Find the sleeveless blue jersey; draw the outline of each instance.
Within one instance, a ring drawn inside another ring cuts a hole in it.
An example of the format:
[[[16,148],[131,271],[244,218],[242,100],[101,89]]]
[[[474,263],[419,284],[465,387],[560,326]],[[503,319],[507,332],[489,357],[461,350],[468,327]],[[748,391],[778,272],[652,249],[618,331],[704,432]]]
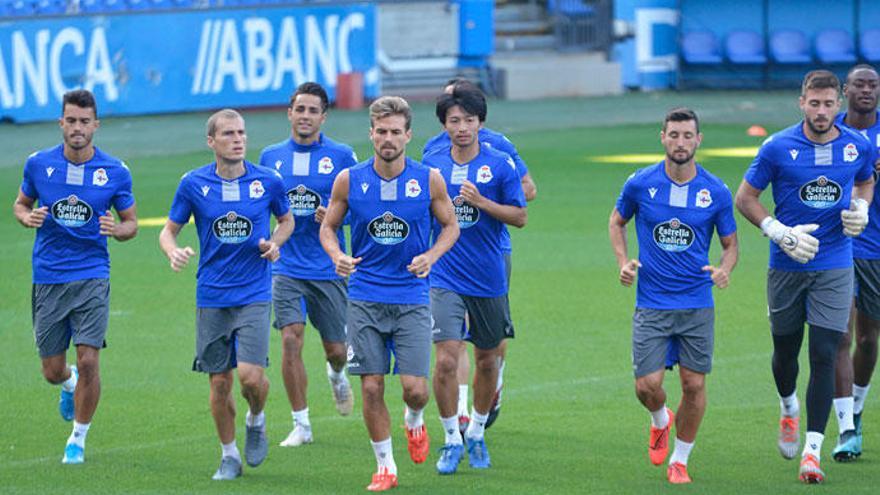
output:
[[[819,240],[819,250],[815,258],[804,265],[791,259],[774,243],[770,242],[769,267],[786,271],[814,271],[852,267],[852,240],[843,234],[840,212],[849,208],[854,183],[871,179],[876,150],[863,136],[839,125],[840,135],[828,144],[818,144],[811,141],[803,134],[802,122],[771,136],[765,141],[744,177],[747,182],[761,191],[771,184],[775,206],[774,215],[783,224],[790,226],[815,223],[820,227],[811,234]]]
[[[875,184],[874,195],[869,210],[869,223],[863,233],[853,239],[853,257],[860,259],[880,259],[880,187]],[[865,137],[876,149],[880,152],[880,112],[877,112],[877,119],[874,126],[864,129],[847,128]],[[846,127],[844,120],[847,114],[843,113],[838,115],[837,122],[839,126]],[[875,173],[875,181],[876,183],[879,175]]]
[[[418,278],[406,269],[414,257],[428,250],[430,246],[431,225],[430,168],[407,158],[405,167],[401,174],[390,180],[383,180],[374,169],[374,157],[358,164],[350,169],[348,203],[350,216],[352,256],[363,258],[349,280],[349,299],[394,304],[429,304],[429,283],[427,278]]]
[[[216,174],[216,164],[212,163],[188,172],[182,178],[173,201],[169,215],[171,221],[183,225],[189,221],[190,216],[194,217],[200,243],[196,298],[198,307],[233,307],[259,302],[271,301],[271,263],[262,257],[258,246],[260,237],[268,241],[271,236],[271,215],[283,216],[290,210],[282,181],[277,172],[245,162],[246,174],[234,180],[225,180]]]
[[[676,184],[666,174],[664,161],[639,170],[626,181],[615,208],[623,218],[629,219],[635,214],[639,251],[638,259],[643,266],[638,270],[637,307],[666,310],[714,307],[711,276],[701,268],[711,264],[708,257],[713,232],[717,231],[719,237],[729,236],[736,231],[731,193],[723,182],[697,164],[697,175],[685,184]]]
[[[68,162],[63,153],[63,144],[32,154],[25,164],[21,191],[28,197],[39,201],[35,207],[47,206],[49,210],[43,225],[37,231],[33,251],[33,282],[40,284],[57,284],[92,278],[109,279],[110,263],[106,237],[100,234],[99,217],[112,207],[121,212],[135,204],[130,171],[124,163],[96,148],[93,157],[85,163],[75,164]]]
[[[454,246],[435,264],[430,277],[431,286],[446,289],[460,294],[479,297],[497,297],[506,294],[508,290],[502,248],[502,234],[505,224],[466,202],[459,194],[464,178],[476,186],[481,195],[499,204],[525,207],[526,203],[519,176],[507,155],[489,147],[481,147],[479,154],[468,163],[458,164],[453,160],[449,151],[429,155],[423,164],[439,170],[447,185],[447,191],[453,203],[461,234]],[[435,233],[439,234],[439,225],[435,221]]]
[[[291,210],[295,218],[295,229],[289,241],[282,246],[280,259],[272,265],[272,273],[308,280],[325,280],[338,279],[334,265],[322,247],[319,238],[320,224],[313,219],[318,206],[328,206],[334,180],[340,171],[355,164],[357,159],[349,146],[335,142],[322,134],[318,141],[310,145],[298,145],[292,138],[265,148],[260,157],[260,165],[275,170],[281,174]],[[340,249],[345,251],[345,237],[342,227],[338,232]]]

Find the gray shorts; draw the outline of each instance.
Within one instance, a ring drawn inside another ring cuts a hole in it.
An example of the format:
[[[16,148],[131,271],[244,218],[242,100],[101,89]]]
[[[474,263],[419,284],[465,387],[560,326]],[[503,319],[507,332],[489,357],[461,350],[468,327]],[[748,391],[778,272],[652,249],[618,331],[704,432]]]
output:
[[[431,309],[434,322],[432,332],[434,342],[453,340],[468,340],[481,349],[492,349],[498,346],[504,338],[514,338],[514,330],[511,320],[507,295],[493,298],[486,298],[463,295],[441,288],[431,288]],[[468,330],[466,334],[463,330],[464,316],[468,318]]]
[[[880,320],[880,260],[854,259],[854,266],[855,286],[854,290],[856,306],[860,312],[875,320]]]
[[[789,335],[802,329],[805,322],[811,325],[846,333],[852,303],[853,285],[853,270],[849,268],[830,270],[798,272],[791,272],[772,269],[768,269],[767,287],[768,307],[772,334],[780,336]]]
[[[261,302],[241,306],[221,308],[197,308],[196,356],[193,365],[193,371],[209,373],[221,373],[237,367],[238,362],[246,363],[268,368],[268,357],[270,330],[270,302]]]
[[[347,288],[344,280],[311,280],[299,279],[281,275],[274,275],[272,291],[275,314],[275,328],[280,329],[292,324],[299,323],[305,324],[307,317],[319,332],[324,342],[346,342]]]
[[[708,308],[673,310],[662,310],[643,308],[636,308],[633,315],[632,332],[632,357],[634,374],[638,378],[663,369],[666,364],[667,353],[672,339],[677,340],[678,360],[682,367],[700,373],[707,374],[711,371],[714,343],[714,308]]]
[[[427,377],[430,369],[431,347],[431,313],[428,305],[413,305],[391,304],[353,300],[349,300],[348,309],[348,372],[355,375],[386,374],[391,372],[391,355],[394,355],[395,363],[394,370],[400,374]]]
[[[36,344],[41,359],[64,353],[69,347],[71,340],[75,346],[85,345],[99,349],[106,347],[105,336],[108,327],[110,287],[109,279],[88,279],[59,284],[32,284],[32,319]]]

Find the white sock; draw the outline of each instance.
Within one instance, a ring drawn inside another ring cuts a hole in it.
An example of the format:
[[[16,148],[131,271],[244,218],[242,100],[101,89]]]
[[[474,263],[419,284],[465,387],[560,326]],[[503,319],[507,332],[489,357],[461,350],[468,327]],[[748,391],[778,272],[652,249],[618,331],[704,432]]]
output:
[[[670,419],[665,404],[661,408],[656,411],[650,412],[652,419],[652,426],[659,429],[665,428],[668,424]]]
[[[249,409],[246,414],[246,426],[251,427],[262,427],[265,423],[265,415],[263,410],[259,414],[253,415]]]
[[[294,423],[294,426],[299,425],[305,428],[310,429],[311,427],[309,417],[309,410],[307,406],[306,408],[299,411],[292,411],[292,415]]]
[[[496,385],[496,391],[500,391],[502,389],[503,383],[503,375],[506,363],[506,360],[502,359],[500,359],[500,364],[498,372],[497,384]]]
[[[853,410],[854,414],[861,414],[863,410],[865,402],[870,386],[870,384],[868,384],[863,387],[853,384],[853,389],[854,405]]]
[[[460,384],[459,387],[458,410],[458,416],[468,416],[468,405],[469,385],[465,384]]]
[[[485,425],[488,419],[488,414],[480,414],[474,409],[472,409],[469,425],[465,433],[465,437],[472,439],[479,439],[483,438],[485,430]]]
[[[822,444],[824,439],[824,435],[817,432],[807,431],[806,436],[806,440],[803,451],[802,456],[813,455],[818,460],[820,459],[820,455]]]
[[[70,377],[65,381],[61,383],[62,389],[67,392],[74,392],[78,381],[77,375],[71,370],[70,373]],[[68,369],[72,369],[70,365],[68,365]]]
[[[335,383],[340,381],[345,378],[345,365],[341,370],[337,371],[333,369],[332,365],[328,361],[327,366],[327,372],[329,379]]]
[[[841,398],[835,398],[833,401],[834,408],[838,419],[839,431],[840,434],[855,428],[853,421],[854,397],[843,397]]]
[[[407,428],[411,430],[418,429],[424,424],[423,415],[423,408],[418,410],[414,410],[407,406],[406,405],[405,416],[405,423]]]
[[[458,425],[458,419],[457,415],[446,418],[440,417],[442,423],[445,435],[445,444],[456,444],[461,445],[463,442]]]
[[[68,443],[73,443],[83,448],[85,447],[85,442],[88,431],[90,427],[90,423],[85,423],[85,424],[74,421],[72,433],[68,439]]]
[[[799,403],[796,392],[787,397],[780,397],[781,416],[789,417],[799,417]]]
[[[371,442],[377,462],[377,471],[381,473],[384,468],[390,474],[397,474],[397,468],[393,456],[391,436],[387,439],[379,442]]]
[[[221,444],[222,452],[222,457],[231,457],[235,459],[240,461],[241,459],[240,453],[237,447],[235,440],[227,444]]]
[[[673,453],[668,464],[672,464],[677,462],[687,466],[689,455],[695,443],[688,443],[683,441],[676,437],[675,440]]]

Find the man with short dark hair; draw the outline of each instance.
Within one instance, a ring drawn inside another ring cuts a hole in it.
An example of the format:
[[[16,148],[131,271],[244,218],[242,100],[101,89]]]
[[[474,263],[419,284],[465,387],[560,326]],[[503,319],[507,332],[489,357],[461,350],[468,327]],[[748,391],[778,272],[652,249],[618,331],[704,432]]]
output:
[[[37,229],[33,253],[33,319],[36,344],[41,358],[43,375],[49,383],[61,385],[60,414],[65,421],[74,421],[73,430],[66,445],[62,462],[66,464],[84,463],[85,439],[100,398],[99,351],[106,346],[105,337],[108,325],[110,289],[109,282],[110,268],[107,237],[126,242],[137,234],[136,210],[130,171],[124,162],[101,151],[91,142],[99,124],[94,96],[87,90],[73,90],[64,95],[59,123],[63,137],[63,144],[33,153],[25,164],[23,180],[13,208],[16,219],[25,227]],[[66,352],[71,342],[76,346],[76,366],[67,366]],[[111,207],[118,211],[119,223],[110,211]]]
[[[840,435],[836,446],[832,453],[834,459],[843,462],[854,460],[862,454],[862,413],[872,374],[877,361],[878,334],[880,330],[880,223],[880,202],[876,201],[880,190],[875,187],[874,199],[869,209],[869,222],[864,232],[853,240],[854,274],[856,280],[853,307],[847,331],[841,339],[835,365],[835,394],[834,405],[837,415]],[[880,82],[876,69],[869,65],[861,64],[853,67],[848,73],[844,91],[847,101],[847,111],[838,115],[836,122],[866,137],[871,144],[880,151],[880,114],[877,109],[880,92]],[[853,328],[856,336],[855,351],[851,356]],[[875,179],[880,163],[879,159],[875,164]]]
[[[651,464],[662,465],[668,453],[668,440],[673,424],[676,428],[675,447],[667,469],[667,479],[672,484],[691,483],[686,466],[706,407],[705,376],[711,371],[714,345],[714,306],[712,287],[726,288],[738,258],[738,247],[731,193],[724,183],[695,162],[694,156],[702,140],[697,115],[688,108],[675,108],[666,115],[660,136],[666,158],[657,164],[637,171],[627,179],[609,220],[609,235],[619,267],[619,282],[628,287],[638,278],[637,301],[632,323],[632,355],[637,398],[651,414],[648,451]],[[682,391],[681,403],[675,414],[667,406],[663,380],[668,348],[676,343]],[[638,258],[630,259],[627,252],[626,224],[635,216],[639,250]],[[722,248],[719,266],[710,265],[708,257],[712,236],[717,231]]]
[[[873,169],[875,149],[864,137],[834,122],[840,107],[840,82],[832,72],[816,69],[805,76],[799,101],[804,120],[773,135],[765,141],[747,172],[736,195],[736,204],[739,211],[771,240],[767,292],[773,347],[772,371],[780,399],[781,412],[778,448],[784,459],[794,458],[800,445],[799,426],[799,404],[796,393],[798,358],[804,335],[804,323],[809,325],[810,378],[807,393],[807,432],[799,470],[799,479],[806,483],[821,483],[825,476],[820,467],[820,452],[834,391],[834,362],[839,340],[846,331],[853,290],[852,237],[858,236],[868,223],[868,206],[874,191]],[[775,219],[758,199],[768,185],[772,185]]]
[[[221,463],[214,475],[213,480],[231,480],[242,475],[241,457],[235,441],[235,401],[232,392],[234,377],[232,369],[238,369],[241,393],[247,401],[245,454],[248,465],[255,467],[262,463],[268,452],[264,409],[269,387],[264,370],[267,366],[270,328],[271,274],[270,263],[278,260],[281,247],[291,235],[294,225],[281,176],[276,172],[245,161],[247,139],[244,120],[237,111],[225,109],[212,114],[206,125],[207,143],[214,153],[216,161],[189,172],[182,177],[170,209],[169,217],[159,236],[160,247],[169,259],[171,269],[179,273],[196,253],[190,246],[180,247],[177,241],[180,230],[194,217],[201,247],[196,292],[197,317],[196,354],[192,369],[209,375],[211,410],[222,449]],[[276,217],[277,227],[271,232],[271,215]]]
[[[353,405],[352,389],[345,373],[346,357],[346,336],[345,323],[347,299],[346,281],[335,273],[333,263],[321,247],[319,236],[320,225],[326,212],[334,179],[343,170],[357,163],[356,156],[350,147],[332,140],[320,131],[326,119],[329,103],[326,91],[318,83],[308,82],[300,85],[291,97],[287,113],[291,128],[290,138],[263,150],[258,163],[281,174],[292,212],[297,221],[291,240],[282,247],[280,260],[273,264],[273,303],[276,317],[275,326],[282,332],[282,374],[293,417],[293,429],[280,446],[299,446],[313,441],[307,398],[307,376],[302,356],[306,316],[320,333],[327,362],[327,373],[338,413],[350,415]],[[340,249],[345,250],[345,234],[340,228],[337,232]]]

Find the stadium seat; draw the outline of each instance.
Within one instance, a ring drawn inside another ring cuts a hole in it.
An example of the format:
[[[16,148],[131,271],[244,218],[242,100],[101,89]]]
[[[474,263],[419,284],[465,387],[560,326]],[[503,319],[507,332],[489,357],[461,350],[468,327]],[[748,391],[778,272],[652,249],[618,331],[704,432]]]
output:
[[[863,31],[860,37],[860,50],[862,58],[867,62],[876,63],[880,62],[880,29],[870,29]]]
[[[806,36],[801,31],[793,30],[780,30],[772,34],[770,41],[770,52],[773,62],[780,64],[801,64],[810,63],[811,59],[808,42]]]
[[[765,64],[767,60],[765,53],[764,40],[762,36],[756,32],[752,31],[731,31],[726,38],[725,46],[727,57],[730,62],[736,64]]]
[[[6,10],[6,14],[10,17],[22,17],[35,15],[35,3],[31,0],[10,0],[7,5]]]
[[[35,10],[37,15],[64,15],[67,11],[67,0],[36,0],[34,3]]]
[[[834,64],[855,63],[856,57],[853,37],[848,31],[837,29],[833,29],[820,32],[815,39],[815,48],[817,59],[821,62],[827,64]]]
[[[694,31],[683,34],[681,45],[681,55],[685,62],[689,64],[718,64],[722,62],[718,41],[716,37],[713,33],[706,31]]]
[[[582,0],[548,0],[548,11],[554,13],[572,16],[586,16],[594,14],[593,6],[585,4]]]

